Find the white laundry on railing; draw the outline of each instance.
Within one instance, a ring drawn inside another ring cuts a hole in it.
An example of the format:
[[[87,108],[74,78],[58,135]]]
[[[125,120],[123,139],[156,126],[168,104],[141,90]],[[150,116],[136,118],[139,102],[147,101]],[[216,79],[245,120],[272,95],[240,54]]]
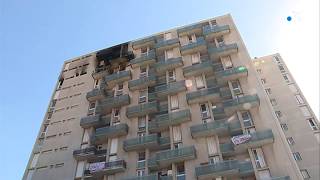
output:
[[[233,136],[231,139],[231,140],[235,146],[236,145],[242,144],[249,141],[251,139],[251,135],[249,134],[241,134],[243,135]]]
[[[105,162],[96,162],[98,163],[93,163],[89,164],[89,169],[90,173],[98,171],[104,169],[105,165]]]

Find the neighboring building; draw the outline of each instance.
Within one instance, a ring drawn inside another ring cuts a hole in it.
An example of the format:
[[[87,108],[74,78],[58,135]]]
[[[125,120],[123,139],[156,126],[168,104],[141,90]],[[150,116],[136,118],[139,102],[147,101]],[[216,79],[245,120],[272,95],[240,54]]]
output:
[[[320,175],[319,155],[320,153],[319,149],[320,135],[319,122],[316,117],[299,88],[293,77],[279,54],[271,55],[254,59],[254,64],[261,80],[262,85],[263,85],[278,119],[279,124],[282,128],[293,155],[305,179],[319,179]]]
[[[108,48],[65,62],[59,78],[25,172],[24,179],[42,180],[99,179],[109,180],[162,179],[284,179],[302,179],[301,173],[267,96],[244,44],[230,14],[179,28],[170,30],[144,38]],[[310,177],[316,180],[320,177]]]

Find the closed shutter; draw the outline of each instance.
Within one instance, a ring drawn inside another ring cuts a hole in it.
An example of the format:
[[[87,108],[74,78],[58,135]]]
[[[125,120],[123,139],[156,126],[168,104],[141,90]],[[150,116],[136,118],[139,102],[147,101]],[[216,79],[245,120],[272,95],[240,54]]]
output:
[[[180,38],[181,47],[182,46],[187,45],[189,40],[188,41],[188,36],[184,36]]]
[[[215,137],[213,136],[211,137],[207,137],[208,154],[209,155],[213,155],[218,153],[216,142]]]
[[[204,85],[203,77],[201,76],[197,76],[196,78],[195,76],[196,86],[198,88],[202,88],[206,85]]]
[[[111,138],[111,143],[110,154],[116,154],[117,153],[118,143],[118,138],[113,138],[112,140]]]
[[[221,58],[223,64],[226,70],[227,69],[234,67],[233,66],[230,56],[226,56],[226,57]]]
[[[76,175],[76,178],[81,178],[82,177],[85,164],[85,162],[83,161],[79,161],[77,165],[76,173],[75,177]]]
[[[174,126],[172,127],[173,131],[173,136],[174,142],[180,142],[182,139],[180,126]]]
[[[37,167],[36,166],[37,162],[39,158],[40,153],[35,153],[37,154],[34,154],[30,167],[31,168]]]
[[[172,39],[172,34],[173,33],[169,32],[164,34],[164,38],[165,40],[169,40]]]
[[[173,53],[174,55],[173,50],[167,50],[166,53],[166,59],[169,59],[175,57],[173,55]]]
[[[196,36],[194,33],[191,37],[193,43],[197,41]]]
[[[262,171],[258,171],[260,179],[261,180],[270,180],[271,178],[270,171],[268,170],[264,170]]]
[[[193,54],[191,56],[192,64],[195,64],[200,63],[200,54],[198,53]]]
[[[90,130],[86,129],[85,128],[82,142],[85,143],[85,142],[89,142],[89,131]]]
[[[179,107],[178,96],[176,95],[172,96],[170,96],[171,107],[172,111],[174,109],[178,109]]]

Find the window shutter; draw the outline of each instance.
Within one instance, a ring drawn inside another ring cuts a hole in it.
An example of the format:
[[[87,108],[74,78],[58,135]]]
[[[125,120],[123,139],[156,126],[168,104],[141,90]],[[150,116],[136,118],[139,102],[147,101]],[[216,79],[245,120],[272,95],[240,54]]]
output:
[[[180,38],[181,46],[187,45],[188,43],[188,37],[186,36],[184,36]]]
[[[83,174],[84,167],[85,163],[84,161],[79,161],[77,165],[76,176],[76,178],[81,178]]]
[[[203,78],[202,76],[197,76],[195,79],[196,83],[196,87],[199,88],[200,88],[204,87],[204,83]]]
[[[227,69],[234,67],[233,66],[230,56],[225,56],[227,57],[222,57],[221,59],[223,64],[226,70]]]
[[[256,151],[258,156],[258,160],[260,164],[261,168],[266,167],[266,164],[264,158],[263,152],[261,148],[257,148]]]
[[[111,143],[110,154],[116,154],[117,153],[118,143],[118,138],[113,138],[112,140],[111,138]]]
[[[171,109],[175,109],[179,108],[178,96],[176,95],[172,96],[170,96],[171,108]]]
[[[181,131],[180,126],[174,126],[172,127],[173,131],[173,136],[174,142],[180,142],[182,139],[181,135]]]
[[[216,141],[214,136],[211,137],[207,137],[208,154],[209,155],[213,155],[218,153],[217,147],[216,145]]]
[[[191,55],[192,64],[196,64],[200,62],[200,54],[198,53],[194,54]]]
[[[264,170],[262,171],[258,171],[260,179],[263,180],[270,180],[271,178],[271,176],[269,170]]]
[[[39,158],[40,153],[35,153],[37,154],[34,154],[30,167],[31,168],[37,167],[36,166],[37,162]]]
[[[85,128],[82,142],[84,143],[85,142],[89,142],[89,131],[90,130],[86,129]]]

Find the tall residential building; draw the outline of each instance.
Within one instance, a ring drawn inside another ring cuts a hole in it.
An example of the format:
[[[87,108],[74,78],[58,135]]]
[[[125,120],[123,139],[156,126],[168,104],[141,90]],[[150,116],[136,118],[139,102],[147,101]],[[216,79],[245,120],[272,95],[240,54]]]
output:
[[[23,178],[29,180],[68,180],[73,179],[122,180],[211,179],[285,179],[304,179],[301,172],[267,95],[239,33],[230,15],[225,15],[156,34],[140,39],[124,43],[79,57],[65,62],[60,75]],[[320,177],[310,177],[316,180]],[[305,158],[303,153],[300,158]]]
[[[319,157],[320,153],[319,148],[320,137],[319,122],[306,100],[301,91],[287,67],[285,63],[282,59],[279,54],[271,55],[254,59],[254,64],[262,83],[269,98],[275,113],[278,119],[279,124],[283,130],[294,157],[299,167],[302,174],[305,179],[319,179],[320,175]]]

